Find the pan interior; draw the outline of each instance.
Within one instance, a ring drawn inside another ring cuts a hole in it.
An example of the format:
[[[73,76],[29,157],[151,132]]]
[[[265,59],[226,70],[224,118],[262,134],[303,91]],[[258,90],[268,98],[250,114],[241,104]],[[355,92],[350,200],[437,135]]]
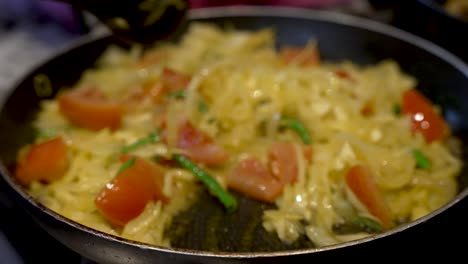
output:
[[[324,60],[335,62],[349,60],[362,65],[372,64],[388,58],[396,60],[405,72],[416,77],[419,82],[418,89],[425,93],[430,99],[442,107],[444,116],[451,126],[455,135],[463,140],[463,160],[467,162],[468,130],[468,105],[463,102],[468,96],[468,83],[466,67],[460,68],[445,58],[437,56],[430,45],[423,48],[417,45],[422,43],[419,39],[403,40],[396,36],[390,36],[380,32],[375,32],[359,22],[359,26],[337,23],[332,19],[311,19],[299,16],[295,17],[269,15],[263,12],[263,15],[240,15],[205,17],[199,17],[196,21],[215,23],[222,26],[253,30],[272,26],[277,33],[278,47],[286,45],[303,45],[311,38],[318,38],[320,53]],[[276,236],[265,231],[262,227],[260,217],[263,211],[269,206],[236,194],[241,208],[235,214],[225,215],[224,211],[212,197],[207,194],[202,194],[197,202],[190,208],[176,217],[168,235],[172,237],[175,247],[184,249],[231,252],[259,252],[301,249],[313,247],[311,242],[303,238],[292,244],[282,244]],[[51,60],[31,73],[17,85],[3,107],[0,118],[0,158],[9,169],[15,160],[19,148],[25,144],[32,141],[35,133],[31,125],[38,111],[39,102],[43,99],[53,97],[59,89],[65,86],[72,86],[80,77],[83,70],[92,67],[96,59],[111,44],[117,44],[111,37],[105,37],[71,50]],[[47,97],[38,97],[33,88],[33,78],[39,74],[46,74],[52,82],[53,93]],[[464,167],[459,177],[460,192],[468,186],[468,173]]]

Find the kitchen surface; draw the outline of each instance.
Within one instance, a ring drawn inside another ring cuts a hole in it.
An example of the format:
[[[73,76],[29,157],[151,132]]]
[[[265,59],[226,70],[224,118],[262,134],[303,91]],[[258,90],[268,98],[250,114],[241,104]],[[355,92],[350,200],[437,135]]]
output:
[[[27,72],[52,56],[57,52],[66,48],[90,34],[99,35],[107,31],[91,14],[81,12],[65,4],[51,3],[46,1],[14,0],[15,1],[0,0],[0,62],[0,100],[3,101],[15,83]],[[77,254],[69,250],[51,237],[34,222],[29,215],[19,208],[2,192],[3,186],[0,186],[0,264],[43,263],[61,263],[80,264],[91,263]],[[465,202],[454,208],[451,216],[453,220],[443,220],[439,230],[433,236],[435,240],[441,235],[445,235],[446,241],[439,245],[439,241],[434,241],[430,250],[434,255],[438,251],[442,254],[461,255],[460,246],[456,246],[454,240],[468,236],[468,228],[450,228],[449,225],[468,224],[468,207]],[[328,9],[335,12],[343,12],[366,17],[386,23],[394,23],[394,6],[401,1],[394,1],[394,5],[388,3],[393,1],[359,1],[338,1],[333,5],[328,6],[310,7]],[[418,248],[415,244],[414,249],[408,248],[408,253],[413,252],[422,258],[426,250]],[[389,254],[396,254],[389,249]],[[447,232],[453,234],[447,237]]]

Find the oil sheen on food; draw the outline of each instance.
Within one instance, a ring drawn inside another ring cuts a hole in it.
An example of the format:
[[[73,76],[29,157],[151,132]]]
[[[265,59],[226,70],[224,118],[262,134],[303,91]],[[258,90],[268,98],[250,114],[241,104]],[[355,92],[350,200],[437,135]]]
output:
[[[457,194],[457,179],[462,163],[456,153],[458,143],[437,107],[416,89],[418,80],[401,71],[397,63],[390,58],[373,65],[358,65],[346,60],[332,63],[320,58],[320,42],[313,39],[303,46],[275,48],[275,31],[269,28],[257,31],[224,30],[209,24],[194,23],[179,42],[161,44],[144,52],[137,47],[127,51],[112,45],[100,58],[94,68],[87,69],[74,87],[65,87],[53,100],[44,100],[34,125],[38,132],[35,142],[25,146],[19,154],[16,175],[32,195],[52,210],[79,223],[110,234],[150,244],[171,247],[171,242],[165,233],[175,215],[190,207],[201,192],[213,192],[187,167],[189,162],[210,176],[215,185],[228,196],[233,192],[276,206],[263,213],[262,225],[267,231],[275,234],[285,243],[291,243],[304,235],[317,246],[331,245],[370,236],[424,216],[449,202]],[[220,207],[226,206],[218,196]],[[230,209],[239,210],[232,203]]]

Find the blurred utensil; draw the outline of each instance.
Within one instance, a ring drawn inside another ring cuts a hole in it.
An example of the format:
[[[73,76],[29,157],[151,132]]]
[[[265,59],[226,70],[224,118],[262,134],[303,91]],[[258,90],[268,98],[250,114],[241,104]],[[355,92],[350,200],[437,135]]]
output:
[[[145,45],[151,44],[158,40],[166,39],[172,36],[181,26],[185,19],[188,8],[188,2],[185,0],[56,0],[68,3],[79,8],[90,12],[110,29],[116,37],[128,42],[139,43]]]

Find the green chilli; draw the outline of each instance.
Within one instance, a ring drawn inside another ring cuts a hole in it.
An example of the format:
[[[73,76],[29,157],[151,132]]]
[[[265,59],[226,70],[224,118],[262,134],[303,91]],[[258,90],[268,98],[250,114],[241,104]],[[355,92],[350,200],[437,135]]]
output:
[[[234,212],[237,208],[237,202],[234,197],[225,191],[211,175],[203,170],[199,167],[193,162],[189,159],[183,156],[178,154],[174,154],[173,159],[182,167],[187,170],[191,171],[198,179],[202,181],[207,188],[217,197],[229,212]]]
[[[179,91],[174,91],[168,94],[169,97],[172,97],[178,99],[182,99],[186,97],[186,91],[184,90],[177,90]]]
[[[136,158],[134,157],[132,157],[121,166],[117,173],[117,175],[120,174],[129,168],[133,166],[136,160]]]
[[[121,152],[124,154],[129,152],[135,149],[147,144],[159,142],[160,138],[159,134],[155,133],[149,136],[138,140],[133,143],[122,148]]]
[[[357,216],[352,220],[353,224],[357,225],[358,226],[364,230],[369,233],[378,233],[383,231],[383,228],[380,223],[370,218],[361,216]]]
[[[431,166],[431,163],[429,159],[420,151],[415,149],[412,153],[413,153],[413,157],[414,157],[416,162],[416,166],[419,168],[428,170]]]
[[[280,123],[281,126],[285,126],[290,128],[296,131],[299,136],[300,136],[304,143],[308,145],[312,143],[311,137],[309,133],[303,124],[298,120],[290,118],[281,118]]]

